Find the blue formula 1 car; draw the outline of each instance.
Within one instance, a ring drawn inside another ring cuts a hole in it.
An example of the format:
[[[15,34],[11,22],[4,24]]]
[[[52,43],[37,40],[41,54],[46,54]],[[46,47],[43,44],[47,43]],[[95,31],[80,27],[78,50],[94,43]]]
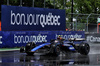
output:
[[[24,52],[28,54],[26,55],[32,55],[36,52],[45,53],[52,53],[54,55],[59,55],[61,51],[63,51],[67,53],[68,52],[77,52],[84,55],[88,55],[89,51],[90,51],[90,47],[88,43],[86,42],[84,38],[71,38],[67,40],[63,39],[56,39],[52,40],[48,43],[43,42],[43,44],[39,45],[37,45],[33,42],[31,42],[27,43],[25,47],[21,47],[20,50],[20,52]]]

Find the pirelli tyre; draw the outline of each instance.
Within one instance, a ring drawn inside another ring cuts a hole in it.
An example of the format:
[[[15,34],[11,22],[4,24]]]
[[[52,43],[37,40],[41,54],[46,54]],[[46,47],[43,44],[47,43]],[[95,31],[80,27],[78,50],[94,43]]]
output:
[[[28,43],[27,43],[25,47],[25,51],[27,54],[28,55],[33,55],[34,53],[35,52],[31,52],[31,48],[32,49],[37,46],[35,44],[34,42],[30,42]]]
[[[55,46],[53,54],[55,55],[53,56],[59,56],[60,54],[60,46]]]
[[[25,51],[24,47],[23,45],[20,49],[20,51],[21,53]]]
[[[90,47],[89,44],[85,43],[81,43],[79,46],[79,50],[80,54],[84,55],[88,55],[89,51],[90,51]]]

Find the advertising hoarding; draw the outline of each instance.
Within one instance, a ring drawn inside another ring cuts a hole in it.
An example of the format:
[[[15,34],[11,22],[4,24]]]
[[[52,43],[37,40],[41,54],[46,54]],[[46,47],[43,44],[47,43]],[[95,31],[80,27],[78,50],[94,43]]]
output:
[[[51,30],[61,30],[65,31],[66,26],[65,28],[66,23],[64,22],[66,22],[65,19],[65,10],[52,9],[42,8],[27,7],[13,6],[2,5],[2,9],[1,14],[2,12],[1,16],[2,16],[1,20],[2,24],[1,27],[2,31],[27,31],[40,30],[44,30],[42,31],[46,30],[50,31]]]
[[[19,47],[24,46],[29,42],[35,42],[37,44],[42,44],[43,41],[48,42],[50,42],[51,39],[56,39],[59,35],[63,37],[61,38],[65,38],[67,40],[69,38],[85,38],[84,33],[83,31],[0,31],[0,48],[5,47],[9,47],[7,48],[12,47]]]

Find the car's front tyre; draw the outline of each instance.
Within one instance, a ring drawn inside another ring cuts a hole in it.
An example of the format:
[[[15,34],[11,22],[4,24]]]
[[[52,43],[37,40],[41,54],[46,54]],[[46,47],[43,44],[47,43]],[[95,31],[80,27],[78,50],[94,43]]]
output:
[[[54,49],[53,55],[54,54],[55,56],[59,56],[60,54],[60,47],[58,46],[57,45]]]

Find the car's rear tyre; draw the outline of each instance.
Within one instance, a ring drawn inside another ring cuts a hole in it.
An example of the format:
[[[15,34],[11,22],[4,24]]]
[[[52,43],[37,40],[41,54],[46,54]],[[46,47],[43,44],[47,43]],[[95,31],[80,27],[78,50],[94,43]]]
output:
[[[25,51],[24,47],[22,46],[20,49],[20,51],[21,53]]]
[[[80,54],[84,55],[88,55],[89,51],[90,51],[90,47],[89,44],[85,43],[81,43],[83,44],[80,44],[79,49]]]
[[[27,43],[25,47],[25,51],[27,54],[28,55],[33,55],[34,53],[35,52],[31,52],[31,48],[32,49],[37,46],[35,44],[34,42],[30,42],[28,43]]]

